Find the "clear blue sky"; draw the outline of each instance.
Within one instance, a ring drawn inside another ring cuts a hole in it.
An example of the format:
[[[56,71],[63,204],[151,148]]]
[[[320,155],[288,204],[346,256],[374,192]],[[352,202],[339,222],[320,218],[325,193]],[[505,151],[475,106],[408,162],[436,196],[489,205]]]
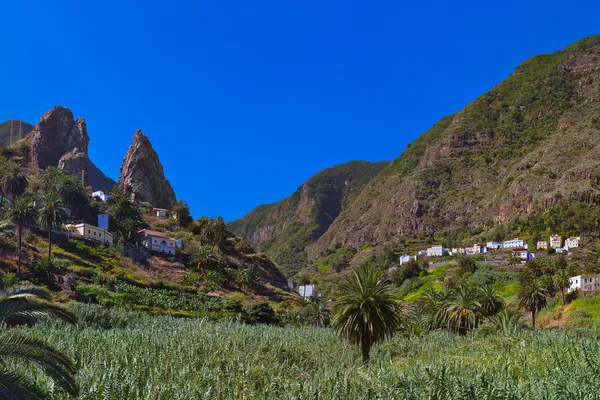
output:
[[[555,51],[585,36],[600,33],[598,1],[567,2],[551,1],[454,2],[298,1],[15,1],[2,1],[0,31],[2,87],[0,120],[16,118],[35,123],[44,111],[61,104],[87,120],[91,158],[107,174],[117,180],[120,165],[137,127],[150,137],[177,195],[191,203],[193,215],[223,216],[227,220],[240,217],[259,204],[284,198],[316,171],[350,160],[390,160],[398,156],[406,145],[443,116],[456,111],[509,75],[520,62],[533,55]]]

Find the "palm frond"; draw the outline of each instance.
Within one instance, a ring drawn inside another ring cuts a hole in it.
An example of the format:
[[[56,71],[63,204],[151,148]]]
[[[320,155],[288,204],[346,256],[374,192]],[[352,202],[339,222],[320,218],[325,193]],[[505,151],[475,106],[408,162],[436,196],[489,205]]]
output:
[[[42,341],[34,338],[23,335],[17,332],[8,331],[0,334],[0,355],[2,359],[13,358],[19,360],[23,360],[35,364],[54,380],[56,384],[62,388],[65,392],[75,396],[78,394],[78,387],[75,378],[76,368],[72,361],[65,355]]]
[[[56,305],[52,303],[37,299],[36,297],[31,297],[27,298],[17,298],[0,301],[0,318],[4,319],[10,317],[23,317],[27,319],[34,320],[48,316],[53,316],[70,323],[75,323],[76,321],[74,314],[62,307]]]
[[[7,400],[21,400],[25,399],[38,400],[45,400],[47,397],[40,387],[23,375],[13,372],[8,371],[4,369],[0,369],[0,398]]]

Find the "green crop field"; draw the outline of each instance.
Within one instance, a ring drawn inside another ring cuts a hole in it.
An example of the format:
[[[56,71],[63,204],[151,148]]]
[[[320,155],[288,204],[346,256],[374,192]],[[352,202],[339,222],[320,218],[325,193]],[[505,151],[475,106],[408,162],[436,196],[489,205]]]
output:
[[[233,322],[210,322],[206,320],[142,316],[134,313],[102,310],[91,306],[78,306],[79,324],[72,326],[53,321],[45,321],[33,328],[23,328],[33,335],[45,339],[74,358],[79,368],[78,379],[81,386],[81,399],[418,399],[596,399],[600,390],[600,344],[597,330],[564,330],[526,331],[514,336],[485,336],[479,333],[461,336],[443,332],[434,332],[421,337],[406,338],[400,334],[374,348],[371,366],[363,367],[358,350],[339,341],[332,330],[323,328],[286,328],[267,326],[247,326]],[[47,387],[50,392],[55,392],[43,376],[28,372]]]

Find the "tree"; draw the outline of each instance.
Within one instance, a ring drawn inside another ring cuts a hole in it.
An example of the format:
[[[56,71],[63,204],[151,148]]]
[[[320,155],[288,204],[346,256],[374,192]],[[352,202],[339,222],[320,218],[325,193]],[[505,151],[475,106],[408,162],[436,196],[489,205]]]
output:
[[[42,207],[39,213],[38,223],[43,228],[47,230],[48,238],[48,257],[51,257],[52,253],[51,254],[52,247],[51,238],[52,230],[59,228],[65,219],[66,214],[65,212],[63,203],[57,193],[47,193],[44,197],[42,203]]]
[[[542,281],[538,278],[534,278],[521,283],[521,288],[518,295],[520,302],[520,306],[526,310],[531,312],[532,318],[532,326],[535,330],[535,319],[536,313],[542,309],[547,303],[547,298],[548,294],[547,289]]]
[[[67,356],[40,340],[29,337],[21,332],[3,328],[0,332],[0,357],[3,361],[0,367],[0,397],[8,399],[45,399],[49,397],[36,382],[24,375],[10,370],[13,363],[23,364],[29,368],[35,366],[48,375],[58,387],[71,396],[77,396],[79,391],[75,378],[76,368],[73,362]],[[71,323],[76,320],[72,313],[47,301],[50,297],[48,291],[41,288],[20,286],[8,289],[0,290],[0,318],[4,327],[12,321],[24,321],[33,322],[38,318],[46,316],[54,316]]]
[[[363,266],[348,275],[340,287],[339,295],[333,307],[334,315],[332,324],[338,335],[348,342],[361,347],[363,364],[368,364],[370,360],[370,350],[372,345],[389,337],[400,327],[401,320],[399,304],[393,294],[392,287],[388,281],[384,279],[380,270]]]
[[[319,327],[324,327],[328,325],[329,315],[327,310],[321,302],[316,299],[311,299],[303,310],[303,314],[305,315],[307,320],[311,325]]]
[[[189,204],[183,200],[179,200],[173,207],[172,212],[176,219],[180,227],[184,227],[189,225],[192,221]]]
[[[24,193],[28,185],[28,179],[22,172],[21,166],[11,161],[8,161],[2,164],[2,171],[0,177],[0,187],[3,195],[8,197],[14,201],[19,196]]]
[[[25,227],[35,224],[37,213],[32,201],[25,197],[20,197],[13,202],[8,208],[6,214],[6,218],[17,227],[18,249],[17,275],[20,279],[21,274],[22,254],[22,235]]]
[[[446,312],[448,316],[447,324],[450,330],[461,334],[465,334],[471,329],[477,326],[480,317],[479,313],[481,308],[481,304],[478,298],[478,294],[476,289],[467,285],[460,285],[451,292],[446,301]]]
[[[115,232],[117,241],[130,238],[132,233],[147,226],[142,216],[141,210],[136,202],[131,199],[131,195],[115,187],[107,203],[109,205],[110,225],[109,229],[113,232]]]
[[[492,286],[487,285],[479,288],[478,291],[478,300],[480,304],[480,314],[484,317],[488,317],[496,314],[504,309],[505,305],[504,301],[493,288]]]
[[[565,291],[569,286],[569,280],[570,276],[569,272],[566,268],[564,269],[559,269],[553,277],[554,286],[559,290],[560,290],[563,303],[566,304],[565,295]]]

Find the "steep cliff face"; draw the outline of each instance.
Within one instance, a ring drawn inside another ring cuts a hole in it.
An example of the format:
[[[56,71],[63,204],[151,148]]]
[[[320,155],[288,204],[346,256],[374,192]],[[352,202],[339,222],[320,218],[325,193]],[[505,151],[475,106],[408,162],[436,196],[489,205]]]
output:
[[[281,266],[286,274],[292,275],[306,265],[307,261],[305,251],[306,247],[312,244],[325,232],[343,209],[345,209],[371,179],[387,166],[387,162],[374,163],[361,161],[353,161],[321,171],[309,179],[290,196],[276,203],[259,206],[244,217],[228,224],[230,230],[255,245]]]
[[[67,108],[57,106],[44,114],[35,126],[25,123],[13,122],[13,145],[18,138],[18,131],[21,130],[23,139],[20,143],[29,145],[28,165],[34,169],[43,169],[49,166],[56,166],[79,178],[84,174],[86,183],[96,190],[110,191],[116,183],[99,170],[88,157],[88,145],[90,141],[84,119],[75,119],[71,111]],[[0,144],[9,144],[10,120],[0,124],[1,131]]]
[[[533,57],[522,64],[504,81],[454,115],[445,117],[406,148],[404,152],[376,177],[337,218],[309,251],[310,258],[318,258],[336,243],[346,244],[357,248],[366,243],[376,246],[396,241],[401,236],[431,235],[464,228],[473,228],[489,222],[506,222],[552,205],[559,199],[583,199],[591,203],[600,193],[600,36],[594,36],[580,41],[556,53]]]
[[[67,108],[57,106],[44,114],[33,129],[30,135],[30,157],[31,167],[43,169],[49,166],[58,166],[71,174],[79,177],[83,174],[87,175],[87,155],[89,140],[85,122],[82,118],[75,120],[71,111]]]
[[[143,134],[141,130],[137,130],[134,135],[133,142],[126,154],[120,172],[120,176],[118,184],[121,189],[135,194],[136,198],[149,203],[156,207],[160,207],[169,209],[176,203],[176,196],[169,182],[165,177],[163,168],[157,153],[153,148],[148,138]]]

